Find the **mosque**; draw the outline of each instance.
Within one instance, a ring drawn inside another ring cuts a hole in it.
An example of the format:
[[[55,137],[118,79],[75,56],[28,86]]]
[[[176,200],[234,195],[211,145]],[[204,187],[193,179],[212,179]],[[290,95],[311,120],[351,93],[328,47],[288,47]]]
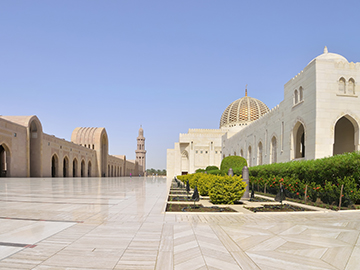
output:
[[[78,127],[72,132],[71,141],[67,141],[45,133],[43,133],[42,125],[37,116],[0,116],[0,176],[5,177],[115,177],[133,175],[144,175],[146,168],[146,159],[145,140],[142,127],[140,127],[137,141],[136,160],[127,160],[125,155],[109,155],[109,139],[105,128]]]
[[[360,63],[349,62],[346,58],[338,54],[329,52],[326,46],[324,52],[309,62],[303,70],[285,84],[284,89],[284,100],[274,108],[270,110],[263,102],[247,95],[233,102],[226,108],[221,117],[219,129],[189,129],[188,133],[179,135],[179,142],[175,143],[174,149],[167,149],[167,172],[169,176],[193,173],[200,168],[204,168],[210,165],[220,166],[222,158],[232,155],[238,155],[245,158],[250,166],[307,159],[316,159],[359,150],[360,102],[358,96],[360,92]]]

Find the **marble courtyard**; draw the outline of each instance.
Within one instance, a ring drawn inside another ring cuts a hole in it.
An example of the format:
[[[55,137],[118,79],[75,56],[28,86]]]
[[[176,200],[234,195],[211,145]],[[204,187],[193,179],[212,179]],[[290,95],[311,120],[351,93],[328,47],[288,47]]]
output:
[[[177,213],[164,213],[167,196],[171,179],[149,177],[95,178],[68,178],[2,178],[0,184],[0,269],[195,269],[357,269],[360,262],[360,211],[288,213],[284,214],[248,213],[195,214]]]

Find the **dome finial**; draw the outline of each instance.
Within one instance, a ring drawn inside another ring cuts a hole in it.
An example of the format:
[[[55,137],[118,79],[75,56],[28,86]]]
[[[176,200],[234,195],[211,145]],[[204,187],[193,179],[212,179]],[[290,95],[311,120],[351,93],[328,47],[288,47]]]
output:
[[[247,85],[246,83],[245,92],[245,96],[247,96]]]
[[[328,52],[327,46],[325,46],[324,49],[324,54],[327,54]]]

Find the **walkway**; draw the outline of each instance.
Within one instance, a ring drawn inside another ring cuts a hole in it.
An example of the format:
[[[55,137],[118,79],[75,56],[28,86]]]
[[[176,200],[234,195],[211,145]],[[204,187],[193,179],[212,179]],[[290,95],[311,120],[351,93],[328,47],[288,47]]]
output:
[[[301,213],[285,214],[175,214],[163,212],[169,184],[164,178],[134,178],[30,178],[0,178],[0,269],[166,269],[247,269],[359,269],[360,261],[360,212]]]

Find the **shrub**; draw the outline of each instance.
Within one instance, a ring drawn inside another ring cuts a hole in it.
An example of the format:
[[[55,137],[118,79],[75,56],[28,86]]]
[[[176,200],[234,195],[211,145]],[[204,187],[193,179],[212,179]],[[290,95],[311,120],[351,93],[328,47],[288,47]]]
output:
[[[234,204],[234,202],[240,200],[243,195],[245,191],[246,184],[242,180],[241,176],[214,176],[211,188],[209,191],[210,201],[215,204]]]
[[[200,195],[204,196],[208,196],[209,195],[209,191],[211,188],[213,184],[213,179],[214,181],[215,176],[210,174],[203,174],[198,180],[198,188]]]
[[[198,169],[194,172],[197,173],[201,173],[206,171],[206,170],[199,168],[201,169]]]
[[[207,171],[208,174],[217,175],[221,175],[222,174],[221,170],[217,169],[218,170],[211,170]]]
[[[207,166],[205,170],[206,171],[218,170],[220,169],[216,166]]]
[[[227,174],[229,169],[232,168],[235,173],[236,171],[236,175],[240,175],[244,166],[247,166],[247,163],[245,158],[238,156],[228,156],[223,159],[221,163],[220,169],[223,174]]]

